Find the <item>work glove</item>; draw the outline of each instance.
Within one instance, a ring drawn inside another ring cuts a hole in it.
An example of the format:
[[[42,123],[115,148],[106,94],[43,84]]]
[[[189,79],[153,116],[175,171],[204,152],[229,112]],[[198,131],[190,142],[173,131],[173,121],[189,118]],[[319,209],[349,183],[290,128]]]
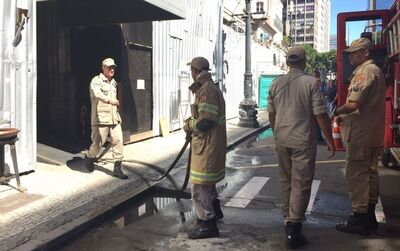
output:
[[[183,130],[187,133],[192,133],[192,130],[189,125],[191,120],[191,118],[187,118],[184,122]]]

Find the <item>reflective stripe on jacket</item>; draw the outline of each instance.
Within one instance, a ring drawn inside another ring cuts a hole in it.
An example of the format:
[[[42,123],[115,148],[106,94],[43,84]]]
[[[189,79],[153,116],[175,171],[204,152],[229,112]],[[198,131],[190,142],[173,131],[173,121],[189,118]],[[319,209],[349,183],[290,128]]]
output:
[[[222,180],[225,176],[226,145],[227,145],[225,114],[225,102],[222,93],[216,84],[212,81],[210,72],[202,72],[191,87],[196,86],[195,95],[195,101],[192,107],[193,128],[197,122],[203,119],[207,119],[215,122],[214,126],[206,131],[195,130],[192,136],[192,148],[191,171],[190,175],[192,183],[199,184],[214,184]]]

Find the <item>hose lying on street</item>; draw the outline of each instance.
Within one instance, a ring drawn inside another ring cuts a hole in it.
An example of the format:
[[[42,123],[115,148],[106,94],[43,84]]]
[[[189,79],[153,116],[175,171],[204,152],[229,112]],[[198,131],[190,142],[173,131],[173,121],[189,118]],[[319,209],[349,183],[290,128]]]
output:
[[[152,182],[156,182],[161,180],[168,176],[171,171],[176,165],[182,156],[185,151],[187,147],[191,142],[191,134],[186,134],[185,142],[183,146],[177,156],[172,163],[161,176],[155,178],[147,176],[146,179],[152,181]],[[189,180],[190,174],[191,151],[191,147],[189,147],[189,153],[186,173],[184,182],[182,186],[179,190],[180,191],[184,191],[186,188]],[[154,168],[156,170],[163,170],[161,167],[138,160],[130,159],[124,159],[123,162],[135,163],[140,164]],[[98,162],[108,151],[111,147],[111,143],[107,142],[103,151],[96,159],[95,161]]]

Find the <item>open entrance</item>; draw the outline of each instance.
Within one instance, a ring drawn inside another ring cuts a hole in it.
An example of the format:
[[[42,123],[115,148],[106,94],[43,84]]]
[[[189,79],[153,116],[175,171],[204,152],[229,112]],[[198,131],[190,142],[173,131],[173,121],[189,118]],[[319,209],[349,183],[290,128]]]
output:
[[[38,142],[75,153],[89,147],[91,134],[89,85],[92,78],[101,72],[101,63],[104,58],[110,57],[114,58],[118,66],[115,78],[118,83],[118,97],[120,101],[120,112],[123,120],[122,125],[125,143],[131,142],[142,139],[151,135],[152,126],[152,35],[151,22],[141,23],[97,25],[65,26],[60,25],[57,9],[57,1],[37,2],[37,41],[38,75],[37,84]]]

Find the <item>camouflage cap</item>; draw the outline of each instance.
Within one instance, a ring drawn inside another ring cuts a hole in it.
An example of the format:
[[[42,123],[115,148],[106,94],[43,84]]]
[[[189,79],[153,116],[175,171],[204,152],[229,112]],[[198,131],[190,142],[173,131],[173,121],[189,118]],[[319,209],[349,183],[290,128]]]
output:
[[[203,57],[194,57],[191,62],[187,63],[187,65],[189,65],[194,68],[201,71],[204,70],[208,71],[210,70],[209,65],[209,63],[207,59]]]
[[[286,58],[288,62],[296,62],[307,59],[306,58],[306,53],[304,49],[305,48],[299,47],[293,47],[289,49],[287,53]]]
[[[115,66],[115,67],[117,66],[112,58],[107,58],[102,61],[102,65],[109,66]]]
[[[365,38],[358,38],[360,39],[353,40],[349,48],[344,50],[346,52],[354,52],[362,49],[369,50],[372,48],[372,43],[369,39]]]

